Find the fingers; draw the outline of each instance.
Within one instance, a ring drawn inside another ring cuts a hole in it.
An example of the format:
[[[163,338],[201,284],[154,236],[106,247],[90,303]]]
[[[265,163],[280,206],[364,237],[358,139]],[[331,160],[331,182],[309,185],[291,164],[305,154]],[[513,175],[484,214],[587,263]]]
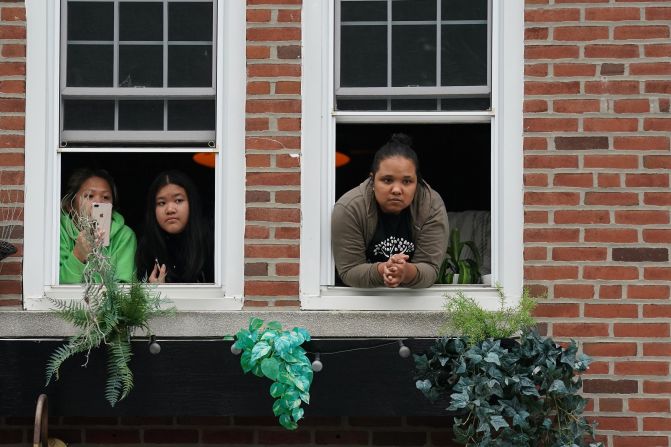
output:
[[[165,279],[167,274],[167,268],[165,264],[163,264],[160,268],[158,274],[158,282],[161,283],[165,283]]]

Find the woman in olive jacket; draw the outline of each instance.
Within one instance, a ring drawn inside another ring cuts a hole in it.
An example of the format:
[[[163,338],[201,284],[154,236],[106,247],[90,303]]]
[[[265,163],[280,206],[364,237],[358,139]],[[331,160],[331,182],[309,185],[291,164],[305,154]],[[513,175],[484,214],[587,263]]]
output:
[[[354,287],[398,287],[425,288],[435,283],[440,265],[444,259],[448,241],[449,227],[446,210],[441,196],[421,179],[417,155],[411,147],[409,137],[403,134],[394,134],[386,144],[376,152],[368,179],[342,196],[335,204],[332,216],[332,248],[338,274],[346,285]]]

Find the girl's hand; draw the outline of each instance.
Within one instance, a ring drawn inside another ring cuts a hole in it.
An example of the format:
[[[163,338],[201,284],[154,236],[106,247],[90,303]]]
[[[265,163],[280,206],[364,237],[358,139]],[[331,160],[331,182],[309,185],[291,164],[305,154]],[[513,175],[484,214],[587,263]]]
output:
[[[155,264],[153,270],[147,280],[151,283],[165,283],[165,278],[167,273],[167,269],[165,264],[161,265]]]
[[[92,251],[92,248],[88,238],[84,234],[84,232],[80,232],[76,240],[75,245],[73,250],[73,254],[81,263],[86,263],[89,255]]]
[[[405,254],[400,253],[391,256],[388,262],[384,264],[383,279],[386,286],[393,288],[398,287],[405,283],[412,281],[416,274],[416,269],[409,261],[409,256]]]

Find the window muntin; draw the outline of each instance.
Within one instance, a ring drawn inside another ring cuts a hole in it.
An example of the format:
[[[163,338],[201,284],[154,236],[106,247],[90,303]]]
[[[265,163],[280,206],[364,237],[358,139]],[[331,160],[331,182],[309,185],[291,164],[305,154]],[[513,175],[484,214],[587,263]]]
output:
[[[216,0],[149,0],[138,2],[123,0],[61,0],[63,37],[61,41],[61,147],[109,142],[124,143],[184,143],[201,146],[214,146],[215,135],[216,57]],[[104,110],[104,117],[94,117],[85,111],[100,107]],[[199,109],[192,115],[182,111],[195,106]],[[162,102],[162,115],[157,111],[158,101]],[[128,102],[134,100],[147,101],[143,104]],[[142,107],[136,109],[130,106],[137,104]]]
[[[400,98],[411,99],[430,98],[435,100],[429,104],[420,102],[413,110],[459,110],[461,106],[468,110],[487,110],[490,105],[491,81],[490,8],[488,0],[461,1],[455,2],[443,0],[335,0],[335,95],[338,110],[410,110],[408,103],[398,104]],[[440,98],[461,99],[458,103],[440,100]]]

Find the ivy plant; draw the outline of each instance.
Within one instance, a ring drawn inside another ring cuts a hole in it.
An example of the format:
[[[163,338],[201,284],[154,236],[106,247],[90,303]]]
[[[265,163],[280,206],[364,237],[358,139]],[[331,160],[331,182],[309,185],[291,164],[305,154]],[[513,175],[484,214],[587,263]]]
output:
[[[508,348],[502,346],[501,341],[489,338],[470,345],[462,338],[445,337],[437,341],[427,354],[415,355],[417,387],[432,402],[449,394],[449,406],[447,410],[455,413],[453,428],[456,440],[461,445],[483,447],[562,447],[601,446],[600,442],[587,444],[586,438],[593,437],[593,428],[582,415],[587,401],[578,394],[582,384],[580,374],[587,369],[590,359],[580,354],[574,341],[563,348],[550,338],[543,338],[534,329],[523,332],[520,342],[512,342]]]
[[[297,422],[304,416],[304,409],[300,407],[303,402],[309,404],[310,397],[309,392],[313,377],[311,363],[301,345],[310,339],[309,333],[304,328],[294,328],[290,330],[283,330],[282,325],[275,321],[268,322],[263,328],[263,320],[256,318],[251,318],[248,329],[241,329],[235,336],[236,340],[233,347],[242,351],[241,360],[241,367],[245,373],[251,372],[258,377],[266,377],[273,382],[270,387],[270,395],[276,399],[272,408],[274,413],[279,419],[280,425],[289,430],[297,429]]]

